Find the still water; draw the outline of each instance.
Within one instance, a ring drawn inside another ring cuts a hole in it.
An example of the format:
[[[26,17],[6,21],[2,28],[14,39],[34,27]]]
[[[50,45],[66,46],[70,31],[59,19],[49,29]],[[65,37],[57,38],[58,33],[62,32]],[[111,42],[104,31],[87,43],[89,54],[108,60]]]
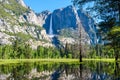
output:
[[[0,80],[120,80],[120,67],[119,63],[118,63],[110,62],[112,63],[106,62],[83,62],[82,64],[76,63],[60,63],[44,62],[36,62],[32,63],[28,62],[24,62],[26,63],[8,64],[0,65]]]

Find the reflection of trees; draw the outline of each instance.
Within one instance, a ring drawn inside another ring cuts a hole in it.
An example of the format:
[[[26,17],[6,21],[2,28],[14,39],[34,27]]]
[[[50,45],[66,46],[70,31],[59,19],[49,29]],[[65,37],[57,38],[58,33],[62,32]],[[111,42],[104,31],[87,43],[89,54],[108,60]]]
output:
[[[97,80],[116,80],[111,77],[115,77],[116,76],[112,74],[114,74],[114,63],[104,62],[90,62],[89,64],[91,72],[92,72],[91,75],[90,79]],[[117,75],[120,76],[120,74]],[[94,64],[93,65],[93,63],[94,63]],[[92,64],[92,65],[91,66],[91,64]],[[119,71],[119,70],[118,69],[118,71]],[[117,71],[117,73],[118,73],[118,72]]]
[[[6,74],[8,74],[11,70],[11,66],[9,65],[5,66],[7,65],[1,65],[0,68],[0,72]]]
[[[62,72],[59,74],[59,76],[56,80],[58,79],[59,80],[59,79],[62,80],[70,80],[68,79],[75,80],[87,80],[90,73],[90,71],[91,70],[87,69],[88,68],[83,65],[85,64],[63,64],[61,67],[63,68],[59,70],[62,70],[58,72]],[[56,79],[52,79],[54,80]]]
[[[37,70],[37,72],[48,71],[53,71],[58,68],[60,64],[54,63],[48,62],[50,63],[39,63],[41,64],[38,63],[35,65]]]
[[[61,63],[53,63],[51,62],[47,63],[41,62],[39,63],[28,63],[14,64],[0,65],[0,72],[1,76],[3,74],[10,74],[10,76],[6,79],[9,80],[31,80],[29,79],[35,80],[39,80],[37,79],[43,80],[47,80],[45,79],[50,80],[48,79],[53,80],[59,80],[57,79],[64,80],[70,80],[68,79],[75,80],[109,80],[107,79],[112,80],[120,80],[120,70],[119,72],[120,68],[120,65],[117,61],[114,66],[114,63],[102,62],[103,63],[99,62],[86,62],[82,64],[77,64]]]
[[[26,63],[14,64],[0,65],[0,74],[1,76],[5,74],[6,74],[6,75],[10,74],[8,78],[7,77],[7,76],[5,77],[9,80],[21,80],[36,79],[34,80],[38,79],[42,79],[43,80],[49,77],[51,75],[47,74],[52,72],[50,71],[53,71],[59,68],[60,66],[60,64],[56,63],[49,63],[51,62],[47,63],[42,62],[40,63]],[[33,73],[32,72],[33,75],[37,73],[39,75],[32,76],[31,73],[33,70],[37,70]],[[43,73],[42,75],[40,74]],[[35,77],[38,76],[40,77]]]
[[[72,70],[68,70],[67,73],[68,75],[72,74],[75,78],[73,79],[78,80],[105,80],[109,78],[109,80],[111,80],[111,78],[114,72],[114,67],[113,63],[107,63],[101,62],[103,63],[99,62],[85,62],[85,64],[80,64],[79,67],[74,67],[76,66],[72,67],[69,68],[69,67],[66,69],[70,69]]]
[[[51,62],[42,62],[38,63],[35,63],[34,67],[35,65],[34,70],[37,70],[33,73],[28,74],[31,75],[32,79],[33,80],[49,80],[49,79],[51,75],[55,70],[59,68],[60,64]]]
[[[57,70],[56,68],[56,70],[52,75],[52,80],[60,80],[58,79],[63,80],[70,80],[68,79],[74,80],[72,79],[76,80],[79,80],[81,76],[81,80],[82,80],[82,64],[80,64],[80,68],[78,64],[61,64]]]
[[[10,77],[8,77],[8,80],[28,80],[28,77],[25,75],[29,74],[30,70],[31,72],[32,66],[30,63],[24,63],[26,64],[21,64],[13,67],[10,73],[11,73]]]
[[[80,79],[82,80],[82,73],[83,67],[81,63],[80,65],[80,69],[79,67],[80,71]]]
[[[114,75],[113,79],[116,80],[120,80],[120,64],[117,62],[115,62],[115,64]]]

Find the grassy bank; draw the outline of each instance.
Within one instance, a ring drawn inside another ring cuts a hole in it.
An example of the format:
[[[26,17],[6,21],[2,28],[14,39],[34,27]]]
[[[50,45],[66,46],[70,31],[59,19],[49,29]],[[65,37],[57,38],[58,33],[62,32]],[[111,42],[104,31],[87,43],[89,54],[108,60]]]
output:
[[[28,62],[62,62],[66,63],[69,62],[67,63],[76,62],[76,63],[79,62],[79,59],[0,59],[0,64],[14,63]],[[100,59],[91,59],[83,58],[83,61],[96,61],[109,62],[113,62],[115,61],[114,57],[113,59],[108,59],[104,58]]]
[[[66,62],[64,63],[71,62],[79,62],[79,60],[77,59],[0,59],[0,64],[14,63],[28,62]]]
[[[115,59],[113,58],[106,58],[96,59],[92,58],[90,59],[84,58],[83,61],[95,61],[108,62],[115,62]]]

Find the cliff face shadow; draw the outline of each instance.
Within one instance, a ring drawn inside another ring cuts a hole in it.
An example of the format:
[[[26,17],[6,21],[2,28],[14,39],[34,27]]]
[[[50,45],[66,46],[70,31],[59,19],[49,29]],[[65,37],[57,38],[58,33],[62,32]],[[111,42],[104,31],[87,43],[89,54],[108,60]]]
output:
[[[62,45],[61,45],[59,40],[57,36],[54,36],[52,39],[52,44],[53,44],[58,48],[62,47]]]

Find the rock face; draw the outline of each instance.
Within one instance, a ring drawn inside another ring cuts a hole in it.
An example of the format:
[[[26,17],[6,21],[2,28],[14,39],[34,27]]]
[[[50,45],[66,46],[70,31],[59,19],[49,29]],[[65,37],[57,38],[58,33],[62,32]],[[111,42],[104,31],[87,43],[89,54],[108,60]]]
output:
[[[52,14],[52,25],[53,33],[56,35],[60,35],[62,30],[69,29],[67,28],[71,28],[75,30],[77,31],[75,32],[81,31],[82,36],[82,40],[88,43],[89,43],[93,44],[97,42],[95,40],[96,34],[96,26],[94,24],[94,20],[80,10],[78,10],[73,6],[67,6],[67,7],[59,9],[54,10],[51,14],[50,12],[48,15],[47,14],[43,20],[44,21],[46,22],[43,25],[43,26],[46,30],[47,33],[49,33],[50,25],[50,21],[51,19],[50,18]],[[62,33],[65,33],[69,36],[70,35],[65,32]],[[79,33],[75,33],[78,34],[77,36],[79,37]],[[40,13],[41,15],[43,14],[44,16],[44,13]],[[65,34],[63,34],[64,37]],[[72,42],[72,41],[68,41],[71,42]],[[72,32],[71,34],[73,34]],[[67,39],[69,40],[69,38]]]
[[[24,17],[22,18],[26,20],[24,21],[30,22],[28,23],[35,24],[41,26],[42,26],[41,21],[39,21],[39,20],[35,13],[31,10],[29,12],[25,13],[22,15]]]
[[[68,43],[72,43],[77,42],[76,39],[77,38],[79,42],[79,38],[80,34],[79,31],[81,31],[81,38],[82,42],[89,43],[91,42],[92,44],[96,43],[95,39],[96,35],[96,26],[94,25],[94,21],[87,15],[78,10],[73,6],[68,6],[64,8],[54,10],[52,13],[46,10],[38,14],[37,14],[28,7],[25,4],[23,0],[0,0],[1,4],[0,5],[0,44],[12,44],[12,40],[13,40],[17,37],[22,39],[26,39],[25,41],[31,44],[32,47],[35,48],[40,45],[45,46],[52,46],[51,41],[52,43],[51,38],[48,37],[48,35],[50,27],[50,22],[52,23],[52,31],[54,35],[58,37],[59,41],[63,42],[63,44]],[[11,7],[9,7],[5,5],[9,5]],[[53,21],[50,21],[51,19]]]
[[[22,6],[27,8],[27,7],[23,0],[17,0],[20,5],[22,5]]]
[[[54,10],[53,13],[50,14],[46,20],[45,24],[43,25],[47,31],[48,34],[48,30],[46,29],[49,29],[50,21],[50,15],[52,15],[52,17],[53,23],[52,21],[53,26],[52,24],[54,34],[58,34],[60,32],[58,31],[64,28],[68,28],[71,27],[75,29],[76,27],[77,29],[77,21],[78,23],[77,17],[79,16],[77,16],[75,11],[76,11],[74,7],[72,6],[68,6],[68,7],[60,9]]]
[[[48,17],[51,13],[52,12],[45,10],[47,11],[40,12],[42,13],[37,14],[37,16],[40,22],[40,23],[42,27],[45,23],[46,24],[47,21],[46,21]]]
[[[46,33],[46,30],[42,27],[40,26],[44,23],[41,24],[41,22],[35,13],[24,4],[23,0],[17,0],[7,1],[1,0],[2,4],[0,4],[0,43],[1,45],[8,44],[12,44],[12,41],[15,40],[16,37],[22,39],[26,41],[24,42],[31,43],[29,42],[33,43],[37,43],[36,44],[32,44],[30,45],[34,48],[38,48],[36,47],[40,45],[43,46],[54,46],[50,43],[51,41]],[[6,5],[12,6],[10,7],[12,8],[7,7],[3,7]],[[18,7],[19,9],[18,13],[17,14]],[[10,9],[13,8],[14,8],[14,10]],[[17,7],[14,6],[17,5]]]
[[[11,39],[15,38],[4,33],[0,32],[0,45],[9,44],[13,44],[8,40]]]
[[[91,44],[96,44],[98,42],[96,41],[97,37],[96,33],[97,31],[96,26],[94,21],[91,17],[80,10],[76,11],[78,12],[78,15],[84,28],[88,35],[89,35]]]

